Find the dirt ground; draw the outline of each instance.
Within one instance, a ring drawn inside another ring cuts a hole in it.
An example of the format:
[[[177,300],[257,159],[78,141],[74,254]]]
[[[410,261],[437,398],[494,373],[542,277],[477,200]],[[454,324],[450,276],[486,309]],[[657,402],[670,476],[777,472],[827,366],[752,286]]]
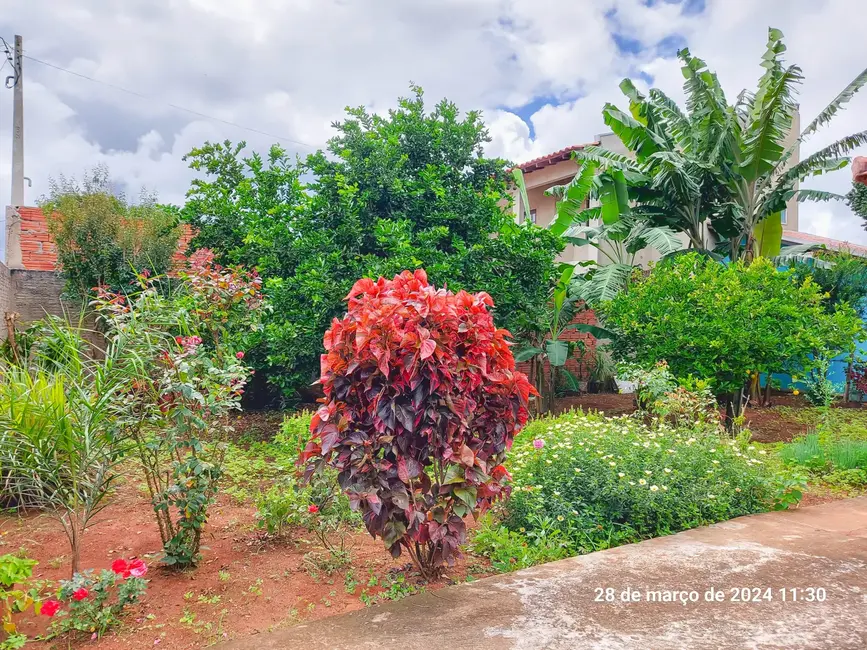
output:
[[[414,586],[420,579],[413,577],[411,567],[393,560],[380,541],[360,532],[351,536],[352,560],[349,579],[345,568],[328,575],[319,567],[305,568],[305,554],[319,550],[314,540],[298,534],[283,542],[268,542],[255,528],[255,507],[231,503],[227,497],[217,503],[208,525],[202,564],[195,570],[181,573],[164,570],[157,565],[161,544],[149,502],[139,490],[137,477],[132,477],[113,495],[111,503],[85,535],[81,567],[102,570],[118,558],[143,558],[150,566],[146,577],[150,580],[145,598],[126,616],[124,626],[95,643],[84,637],[70,647],[97,647],[101,650],[133,649],[158,647],[176,649],[204,647],[224,639],[246,636],[365,607],[361,591],[373,596],[383,591],[382,586],[368,586],[372,575],[388,585],[388,577],[404,570],[408,582]],[[39,561],[34,578],[55,581],[69,577],[69,547],[57,523],[45,515],[29,517],[0,516],[0,554],[21,551]],[[478,558],[470,557],[459,562],[442,581],[424,588],[436,589],[456,581],[487,575],[490,571]],[[28,617],[19,621],[20,631],[32,636],[43,632],[48,621],[45,617]],[[68,648],[66,639],[32,644],[27,647]]]

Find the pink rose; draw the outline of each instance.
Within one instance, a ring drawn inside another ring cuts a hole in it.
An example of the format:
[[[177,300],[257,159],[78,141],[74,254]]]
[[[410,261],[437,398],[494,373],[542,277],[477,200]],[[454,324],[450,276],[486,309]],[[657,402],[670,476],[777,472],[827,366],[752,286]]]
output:
[[[533,445],[535,449],[542,449],[545,445],[545,441],[542,439],[534,439],[533,441]]]

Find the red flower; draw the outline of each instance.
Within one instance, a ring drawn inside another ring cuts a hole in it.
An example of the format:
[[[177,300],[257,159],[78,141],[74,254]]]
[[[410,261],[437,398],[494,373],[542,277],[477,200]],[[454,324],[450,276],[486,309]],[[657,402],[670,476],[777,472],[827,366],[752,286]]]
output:
[[[140,577],[144,576],[147,572],[147,567],[145,563],[140,559],[135,559],[130,561],[128,565],[128,570],[130,574],[134,577]]]
[[[111,568],[113,572],[125,578],[129,577],[131,575],[130,566],[125,560],[119,558],[113,562]]]
[[[40,613],[48,617],[52,617],[59,611],[61,607],[61,603],[54,599],[50,599],[42,602]]]
[[[238,360],[242,360],[243,359],[245,355],[243,351],[238,351],[235,356]]]
[[[308,512],[311,513],[316,513],[319,511],[319,507],[314,504],[312,504],[308,506]]]
[[[183,340],[183,337],[180,336],[176,336],[175,339],[176,343],[181,344]]]
[[[81,601],[87,598],[89,594],[89,592],[86,588],[82,587],[73,592],[72,596],[75,601]]]

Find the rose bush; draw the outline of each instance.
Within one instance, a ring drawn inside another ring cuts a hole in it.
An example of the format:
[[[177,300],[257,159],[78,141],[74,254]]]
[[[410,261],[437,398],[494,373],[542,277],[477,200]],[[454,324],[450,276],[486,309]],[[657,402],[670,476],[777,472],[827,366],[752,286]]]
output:
[[[452,563],[467,535],[463,517],[486,509],[508,491],[508,473],[502,463],[515,435],[526,423],[528,397],[535,392],[524,374],[516,371],[505,330],[496,328],[490,310],[494,305],[488,294],[455,293],[429,285],[424,270],[405,271],[391,280],[359,279],[348,295],[348,311],[342,319],[335,319],[324,337],[321,382],[325,397],[311,424],[311,438],[300,458],[308,464],[308,476],[327,465],[334,467],[353,508],[360,510],[369,533],[382,538],[395,558],[405,549],[426,578],[434,577],[444,563]]]

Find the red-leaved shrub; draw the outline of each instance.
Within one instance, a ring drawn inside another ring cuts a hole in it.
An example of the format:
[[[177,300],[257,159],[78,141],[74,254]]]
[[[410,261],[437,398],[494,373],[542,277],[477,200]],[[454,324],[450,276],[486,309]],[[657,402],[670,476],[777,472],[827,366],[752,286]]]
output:
[[[426,578],[434,577],[443,563],[452,564],[467,536],[463,516],[484,510],[508,491],[508,474],[502,463],[514,437],[527,421],[529,396],[536,393],[524,374],[516,371],[505,330],[496,328],[489,308],[494,305],[487,293],[452,292],[429,285],[424,270],[405,271],[391,280],[359,279],[348,295],[348,311],[342,320],[335,319],[324,337],[325,354],[321,356],[321,382],[325,396],[311,423],[311,439],[301,456],[310,473],[326,462],[338,470],[340,483],[355,509],[361,509],[367,530],[375,537],[380,535],[395,558],[405,548]]]

